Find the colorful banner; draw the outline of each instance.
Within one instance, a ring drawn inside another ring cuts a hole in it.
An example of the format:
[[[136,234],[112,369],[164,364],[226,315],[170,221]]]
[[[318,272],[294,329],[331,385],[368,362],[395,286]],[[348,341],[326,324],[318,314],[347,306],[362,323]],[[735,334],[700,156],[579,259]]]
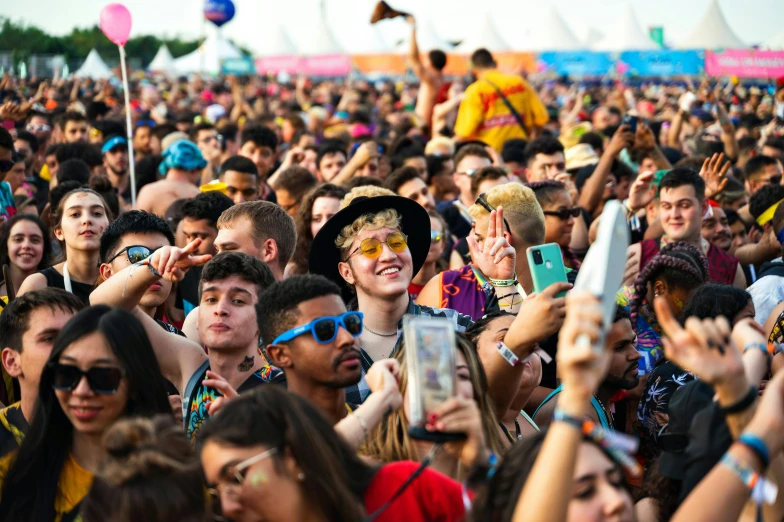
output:
[[[291,74],[300,74],[317,77],[330,76],[347,76],[351,69],[351,59],[345,55],[325,55],[323,56],[304,57],[290,56],[282,56],[258,58],[256,62],[256,73],[262,76],[284,72]]]
[[[248,57],[241,58],[236,58],[226,59],[222,61],[222,74],[247,75],[251,75],[255,73],[255,67],[252,59]]]
[[[351,57],[353,67],[363,74],[378,73],[382,73],[394,75],[401,75],[406,73],[406,65],[404,56],[399,54],[373,54],[371,55],[357,55]]]
[[[560,75],[583,76],[602,76],[613,71],[614,63],[610,53],[602,52],[578,51],[564,51],[560,52],[544,52],[539,54],[539,68],[540,72],[554,72]]]
[[[743,78],[776,78],[784,76],[784,51],[727,50],[720,52],[706,51],[705,68],[707,74],[713,76],[726,76],[731,75]]]
[[[704,74],[705,55],[703,51],[691,50],[654,50],[652,51],[630,51],[621,53],[620,60],[628,68],[624,74],[635,76],[659,76],[692,75]]]

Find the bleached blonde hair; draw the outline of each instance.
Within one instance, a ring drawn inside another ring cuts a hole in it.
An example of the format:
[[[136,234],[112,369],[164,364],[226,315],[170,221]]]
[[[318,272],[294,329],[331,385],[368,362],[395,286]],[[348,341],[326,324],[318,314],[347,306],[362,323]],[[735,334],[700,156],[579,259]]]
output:
[[[444,147],[448,149],[450,156],[453,156],[455,151],[455,144],[451,139],[444,136],[438,136],[431,139],[427,144],[425,148],[425,155],[431,155],[437,152],[440,147]]]
[[[485,199],[493,208],[503,207],[505,219],[510,223],[516,234],[520,234],[527,243],[532,244],[543,241],[544,236],[545,218],[541,207],[537,200],[534,191],[519,183],[514,182],[494,187],[485,194]],[[468,210],[470,216],[476,221],[487,218],[489,213],[485,208],[475,203]]]

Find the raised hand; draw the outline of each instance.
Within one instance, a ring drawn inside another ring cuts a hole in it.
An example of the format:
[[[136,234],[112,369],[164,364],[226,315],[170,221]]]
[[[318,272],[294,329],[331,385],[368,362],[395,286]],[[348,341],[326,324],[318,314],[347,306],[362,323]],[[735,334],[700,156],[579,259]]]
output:
[[[207,379],[203,381],[203,385],[215,389],[220,392],[222,396],[213,401],[207,406],[208,414],[211,416],[216,414],[221,409],[231,400],[238,397],[238,393],[228,382],[225,378],[214,372],[208,370],[206,373]]]
[[[212,257],[211,255],[192,255],[202,242],[202,239],[196,239],[182,249],[172,246],[165,246],[155,251],[149,260],[149,264],[159,272],[163,279],[174,282],[181,281],[184,277],[187,270],[193,267],[202,265],[208,262]]]
[[[481,246],[475,239],[473,232],[466,237],[473,263],[487,277],[493,279],[513,279],[515,274],[515,268],[516,252],[504,235],[504,228],[503,207],[499,206],[497,210],[491,212],[487,234]]]
[[[533,293],[528,295],[524,300],[514,321],[505,335],[504,342],[512,349],[522,346],[528,346],[533,350],[534,344],[554,334],[562,326],[566,312],[566,301],[564,297],[555,297],[560,293],[572,289],[571,283],[553,283],[539,294]]]
[[[631,131],[628,125],[621,125],[616,131],[605,149],[605,154],[615,157],[619,155],[624,148],[631,148],[634,144],[635,136]]]
[[[460,396],[455,396],[448,399],[437,408],[429,413],[426,427],[427,431],[437,431],[445,433],[465,433],[466,440],[444,443],[444,449],[459,458],[462,464],[468,468],[483,460],[487,453],[479,407],[474,400],[464,398]]]
[[[648,125],[640,122],[637,127],[634,144],[635,148],[643,150],[651,150],[655,149],[656,145],[654,134]]]
[[[637,211],[647,206],[655,197],[655,191],[651,190],[651,184],[656,173],[652,171],[647,171],[637,176],[630,188],[628,199],[628,204],[632,211]]]
[[[387,407],[391,410],[397,410],[402,404],[403,398],[399,388],[400,376],[400,365],[398,361],[394,359],[385,359],[376,362],[371,366],[366,375],[366,381],[373,394],[379,393],[385,395]]]
[[[705,160],[699,175],[705,182],[706,187],[705,194],[705,198],[712,199],[726,187],[727,181],[726,175],[731,166],[731,162],[725,160],[724,153],[715,153],[712,157]]]

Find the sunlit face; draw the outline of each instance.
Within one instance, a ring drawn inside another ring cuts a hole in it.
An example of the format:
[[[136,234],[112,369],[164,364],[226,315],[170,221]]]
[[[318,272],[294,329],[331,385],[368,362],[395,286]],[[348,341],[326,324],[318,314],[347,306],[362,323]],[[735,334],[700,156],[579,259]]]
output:
[[[197,239],[203,240],[194,254],[203,255],[208,254],[213,255],[217,252],[214,245],[218,233],[217,229],[209,223],[208,219],[195,220],[186,216],[182,221],[182,230],[185,236],[187,244]]]
[[[660,191],[660,206],[659,215],[663,228],[669,239],[674,240],[689,240],[698,236],[702,222],[703,210],[702,202],[697,199],[694,188],[689,184],[674,188],[665,188]]]
[[[563,152],[559,151],[553,154],[547,154],[539,153],[530,161],[527,172],[527,178],[529,182],[536,181],[542,181],[550,179],[555,179],[558,175],[566,172],[565,156]]]
[[[96,394],[89,386],[86,377],[82,377],[76,388],[72,391],[55,390],[55,394],[62,409],[76,431],[92,435],[100,435],[124,413],[128,399],[128,386],[127,377],[123,377],[119,389],[113,394]],[[100,332],[95,332],[76,341],[66,348],[60,356],[59,363],[79,367],[83,372],[95,367],[123,368]]]
[[[394,253],[386,243],[387,236],[400,230],[386,227],[375,230],[362,230],[357,236],[348,250],[349,254],[354,253],[348,261],[339,263],[339,270],[343,278],[350,284],[355,286],[358,292],[381,298],[395,298],[406,294],[413,275],[413,269],[411,253],[407,246],[401,253]],[[369,238],[374,238],[382,242],[381,255],[375,259],[368,258],[359,251],[355,252],[363,240]]]
[[[638,372],[638,361],[642,358],[636,347],[636,335],[628,318],[613,323],[607,334],[605,341],[611,352],[610,366],[604,381],[619,389],[633,389],[639,383]]]
[[[721,207],[711,207],[711,214],[703,220],[701,232],[703,238],[725,251],[730,249],[732,242],[732,233],[728,224],[727,216]]]
[[[404,166],[407,166],[415,168],[422,179],[427,179],[427,162],[425,156],[419,156],[417,157],[408,158],[404,162]]]
[[[253,229],[252,224],[249,219],[243,217],[234,220],[231,224],[231,228],[220,228],[214,242],[214,245],[218,253],[227,252],[241,252],[252,256],[261,259],[262,255],[261,249],[263,245],[255,245],[253,238]]]
[[[426,184],[421,178],[413,178],[402,185],[398,188],[397,193],[398,195],[415,201],[427,210],[435,210],[435,201]]]
[[[125,175],[128,168],[128,150],[127,145],[118,145],[107,151],[104,157],[104,166],[115,175]]]
[[[253,141],[248,141],[241,146],[239,153],[240,155],[250,159],[257,167],[259,176],[264,180],[273,167],[275,160],[275,151],[269,147],[257,145]]]
[[[215,129],[203,129],[198,132],[198,135],[196,140],[197,144],[205,159],[209,161],[213,160],[219,157],[221,153],[221,148],[218,136],[218,131]]]
[[[437,232],[441,234],[441,241],[433,241],[432,234],[430,246],[426,260],[426,263],[436,263],[441,256],[445,247],[446,242],[446,238],[444,235],[444,226],[440,219],[430,216],[430,226],[431,232]]]
[[[340,199],[329,197],[319,197],[314,200],[311,215],[311,232],[313,237],[317,236],[318,231],[322,228],[325,223],[338,212],[340,204]]]
[[[226,186],[227,196],[231,198],[235,205],[247,201],[258,201],[258,179],[256,175],[230,170],[221,174],[222,180]]]
[[[63,203],[63,215],[60,226],[53,229],[58,240],[64,241],[69,248],[85,251],[98,250],[100,246],[100,238],[109,223],[106,211],[100,198],[93,193],[77,192],[68,197]]]
[[[233,350],[246,349],[250,345],[258,342],[259,336],[255,306],[258,298],[256,286],[236,275],[221,280],[203,282],[197,323],[200,337],[205,346],[211,349]]]
[[[454,181],[461,194],[471,198],[472,194],[471,183],[473,175],[481,169],[492,165],[491,161],[487,158],[478,156],[464,156],[456,166],[455,172],[453,176]]]
[[[88,126],[86,121],[78,121],[70,120],[65,123],[64,131],[65,141],[68,143],[72,143],[81,141],[84,142],[88,142]]]
[[[318,166],[319,173],[324,181],[331,181],[345,166],[347,161],[344,153],[341,152],[327,153],[323,156]]]
[[[729,226],[731,233],[731,244],[728,252],[733,256],[738,247],[748,244],[748,235],[745,226],[741,220],[737,220],[735,223]]]
[[[129,233],[124,235],[115,249],[107,253],[107,259],[111,259],[117,253],[130,246],[143,246],[153,251],[170,244],[166,236],[158,232],[150,232],[146,233]],[[156,281],[145,291],[139,304],[146,308],[156,308],[165,302],[171,291],[172,283],[163,278]],[[102,268],[102,274],[107,278],[130,266],[130,260],[125,252],[118,256],[108,265],[112,271],[106,273]]]
[[[624,487],[623,480],[623,474],[620,468],[592,443],[582,442],[578,451],[577,459],[573,477],[572,492],[572,497],[568,504],[566,522],[636,522],[631,495]]]
[[[575,218],[570,215],[565,221],[558,216],[545,214],[545,243],[556,243],[562,247],[568,247],[571,241]],[[567,210],[572,207],[572,201],[569,192],[565,190],[559,190],[553,194],[552,201],[544,204],[542,208],[545,211],[554,211]]]
[[[20,161],[15,163],[11,169],[6,175],[5,179],[10,185],[12,195],[25,183],[26,179],[25,162]]]
[[[10,263],[24,273],[31,273],[37,270],[42,260],[44,245],[43,233],[37,224],[31,221],[24,219],[16,223],[10,231],[9,237],[7,245]]]

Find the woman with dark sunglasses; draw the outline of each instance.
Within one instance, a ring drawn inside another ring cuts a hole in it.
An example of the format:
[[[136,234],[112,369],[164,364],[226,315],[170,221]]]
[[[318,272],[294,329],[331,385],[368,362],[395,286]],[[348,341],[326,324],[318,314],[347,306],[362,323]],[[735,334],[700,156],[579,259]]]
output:
[[[28,433],[17,452],[0,461],[0,520],[63,521],[74,520],[78,513],[80,503],[90,489],[94,475],[106,455],[100,441],[104,433],[117,419],[128,416],[150,417],[156,414],[171,414],[164,381],[148,338],[138,320],[128,312],[103,306],[96,306],[82,311],[74,316],[58,335],[40,380],[38,404]]]
[[[571,249],[572,244],[587,249],[587,224],[582,216],[581,208],[573,205],[572,197],[564,184],[559,181],[551,180],[533,182],[528,185],[533,191],[545,215],[545,243],[555,243],[560,245],[565,266],[576,271],[580,266],[580,261]]]

